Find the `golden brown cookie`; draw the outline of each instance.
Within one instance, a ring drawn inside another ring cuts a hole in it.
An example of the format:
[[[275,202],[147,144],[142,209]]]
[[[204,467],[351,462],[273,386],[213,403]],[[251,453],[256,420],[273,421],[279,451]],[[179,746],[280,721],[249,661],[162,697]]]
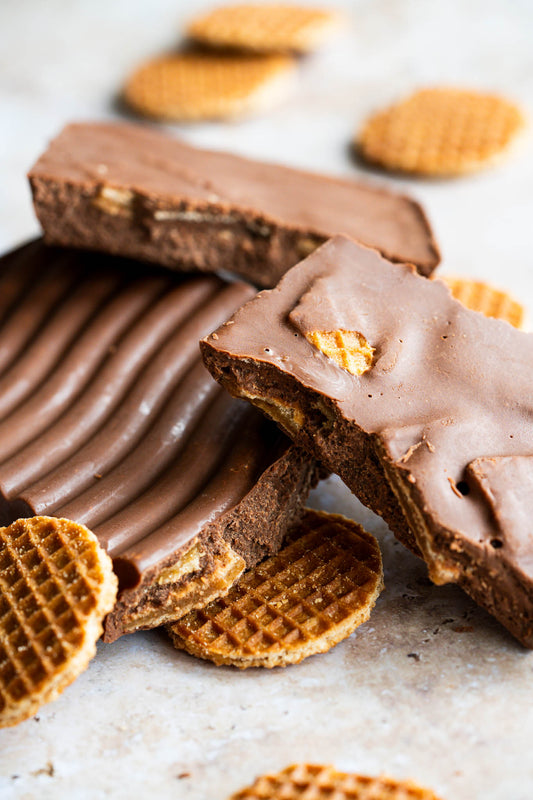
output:
[[[434,793],[411,782],[398,781],[387,777],[371,777],[339,772],[330,766],[295,764],[276,774],[268,774],[260,777],[250,786],[232,795],[228,800],[305,800],[325,800],[329,798],[336,800],[439,800]]]
[[[243,575],[223,598],[219,598],[201,609],[194,611],[167,627],[175,646],[201,658],[213,661],[216,665],[227,664],[240,668],[284,666],[299,662],[308,656],[326,651],[350,634],[367,619],[383,586],[381,556],[376,539],[354,522],[338,515],[308,510],[282,550]]]
[[[526,313],[523,306],[506,292],[496,288],[484,282],[461,277],[439,276],[439,279],[447,285],[453,296],[469,309],[481,312],[486,316],[505,320],[516,328],[523,329],[525,324]]]
[[[124,99],[132,109],[143,116],[180,121],[239,117],[269,109],[286,96],[291,86],[295,63],[291,57],[279,55],[233,54],[221,54],[202,52],[186,52],[161,57],[147,62],[135,71],[128,81],[124,91]]]
[[[56,698],[86,667],[96,651],[96,642],[102,632],[102,619],[112,608],[116,598],[117,580],[112,570],[111,560],[99,545],[95,536],[84,526],[65,519],[36,517],[28,519],[21,519],[0,530],[0,727],[15,725],[32,715],[44,704]]]
[[[266,3],[264,4],[242,4],[223,6],[194,18],[188,26],[187,33],[190,38],[209,46],[233,48],[263,52],[288,52],[305,53],[314,50],[325,42],[340,26],[340,16],[330,9],[322,9],[282,3]]]
[[[355,140],[355,147],[364,159],[387,170],[431,176],[453,176],[477,170],[498,161],[512,145],[525,123],[524,115],[516,105],[501,97],[491,94],[452,88],[427,88],[416,92],[409,97],[370,117]]]

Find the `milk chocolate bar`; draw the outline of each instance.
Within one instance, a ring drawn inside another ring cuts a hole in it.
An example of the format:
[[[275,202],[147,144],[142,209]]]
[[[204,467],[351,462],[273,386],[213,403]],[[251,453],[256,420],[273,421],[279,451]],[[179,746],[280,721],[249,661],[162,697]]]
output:
[[[248,404],[233,400],[214,382],[201,361],[198,340],[222,322],[254,292],[246,283],[229,284],[213,276],[186,277],[105,256],[48,248],[37,240],[0,260],[0,513],[2,525],[22,516],[50,515],[82,522],[94,532],[113,560],[120,584],[118,603],[106,620],[105,637],[108,642],[127,632],[160,624],[227,590],[244,568],[277,551],[288,527],[300,517],[305,496],[316,476],[315,462],[278,433],[278,429]]]
[[[36,163],[29,175],[35,207],[48,243],[92,249],[153,262],[175,270],[231,271],[260,286],[274,286],[283,273],[332,235],[343,232],[380,251],[393,261],[414,263],[422,274],[429,275],[439,262],[439,252],[423,210],[410,198],[355,181],[319,175],[218,152],[197,149],[146,127],[118,124],[84,124],[69,124]]]
[[[435,583],[456,582],[509,629],[525,646],[533,647],[533,541],[531,516],[533,481],[533,337],[499,321],[464,308],[441,282],[422,280],[410,266],[398,266],[345,237],[336,237],[286,274],[276,289],[259,293],[201,345],[211,373],[235,396],[248,398],[281,425],[294,439],[339,475],[360,499],[384,517],[401,540],[424,557]]]

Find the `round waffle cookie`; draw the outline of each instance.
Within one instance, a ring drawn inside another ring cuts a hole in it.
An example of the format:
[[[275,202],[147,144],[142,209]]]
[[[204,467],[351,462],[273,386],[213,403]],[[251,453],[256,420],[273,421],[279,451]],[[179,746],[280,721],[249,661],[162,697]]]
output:
[[[297,764],[288,767],[279,773],[261,776],[250,786],[232,795],[230,800],[324,800],[328,798],[336,800],[439,800],[434,793],[411,782],[403,782],[384,777],[375,778],[340,772],[329,766]]]
[[[383,586],[381,557],[377,541],[357,524],[340,516],[308,510],[282,550],[243,575],[234,585],[226,596],[190,613],[167,628],[176,647],[219,665],[226,664],[242,668],[287,666],[314,654],[326,651],[350,634],[367,619]]]
[[[130,107],[141,115],[155,118],[182,121],[237,117],[266,110],[285,97],[291,85],[295,62],[291,57],[279,55],[247,55],[215,54],[200,52],[185,52],[161,57],[147,62],[134,72],[127,83],[124,92],[124,99]]]
[[[370,117],[355,140],[355,147],[364,159],[385,169],[429,176],[453,176],[474,171],[499,160],[510,147],[525,122],[522,112],[512,103],[496,95],[451,88],[428,88],[416,92],[408,98]]]
[[[260,52],[288,52],[305,53],[314,50],[330,37],[339,27],[339,15],[329,9],[309,8],[289,4],[268,3],[266,4],[240,4],[220,7],[193,19],[188,26],[187,33],[190,38],[208,46],[235,48]]]
[[[65,519],[36,517],[17,520],[8,527],[0,528],[0,727],[15,725],[32,715],[45,703],[54,699],[85,669],[96,650],[96,642],[101,634],[103,617],[112,609],[116,598],[117,580],[112,570],[111,560],[99,545],[95,536],[84,526]]]
[[[505,320],[518,329],[524,329],[526,315],[524,307],[506,292],[481,281],[477,281],[466,278],[459,277],[439,276],[439,279],[447,285],[453,296],[469,309],[481,312],[486,316]]]

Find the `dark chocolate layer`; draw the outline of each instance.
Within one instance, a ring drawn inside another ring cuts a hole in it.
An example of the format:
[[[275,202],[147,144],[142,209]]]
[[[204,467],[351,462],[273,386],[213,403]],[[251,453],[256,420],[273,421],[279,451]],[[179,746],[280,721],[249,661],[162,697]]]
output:
[[[155,614],[157,604],[170,614],[174,586],[213,570],[219,552],[250,565],[277,549],[288,526],[296,519],[316,471],[311,460],[291,446],[258,412],[226,395],[212,379],[201,362],[198,340],[226,319],[254,290],[242,283],[228,284],[212,276],[185,278],[107,257],[47,248],[38,240],[0,260],[0,483],[2,522],[6,524],[19,516],[54,515],[80,521],[93,530],[112,557],[121,582],[118,610],[109,617],[105,633],[110,640],[124,632],[124,621],[135,605],[137,619],[146,619],[146,603]],[[176,577],[171,570],[197,541],[191,569]],[[171,578],[160,579],[165,569]],[[130,619],[126,631],[136,626]]]
[[[435,582],[458,582],[529,647],[533,646],[533,546],[529,494],[533,488],[533,336],[467,309],[453,299],[444,284],[421,279],[412,268],[390,264],[376,252],[338,236],[289,272],[275,290],[260,293],[203,343],[204,358],[213,375],[235,395],[247,397],[280,422],[293,438],[340,475],[363,501],[383,515],[400,539],[423,554]],[[314,332],[351,331],[360,333],[374,350],[371,367],[361,375],[352,374],[311,342]]]
[[[33,167],[29,175],[36,211],[49,243],[86,248],[142,259],[175,269],[230,270],[261,286],[273,286],[285,271],[335,233],[345,233],[382,252],[393,261],[414,263],[422,274],[429,275],[439,262],[439,252],[423,210],[412,199],[369,185],[242,158],[231,154],[196,149],[148,128],[122,124],[85,124],[68,125]]]

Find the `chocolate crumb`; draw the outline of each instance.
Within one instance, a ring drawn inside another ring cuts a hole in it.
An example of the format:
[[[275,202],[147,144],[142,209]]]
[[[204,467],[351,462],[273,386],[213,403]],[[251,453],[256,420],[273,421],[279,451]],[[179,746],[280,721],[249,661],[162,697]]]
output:
[[[53,777],[55,773],[55,769],[53,763],[50,761],[48,761],[45,766],[35,771],[31,772],[31,774],[34,778],[40,775],[46,775],[50,777]]]

